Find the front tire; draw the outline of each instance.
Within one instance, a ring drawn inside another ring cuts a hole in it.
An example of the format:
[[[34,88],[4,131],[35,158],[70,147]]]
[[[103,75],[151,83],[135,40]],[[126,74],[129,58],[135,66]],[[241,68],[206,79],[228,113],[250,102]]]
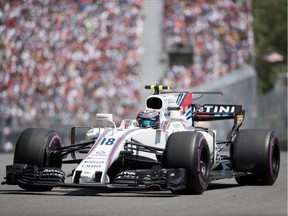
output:
[[[39,167],[54,167],[61,168],[61,159],[56,160],[49,157],[47,150],[56,148],[61,146],[61,140],[57,134],[53,130],[41,128],[28,128],[22,132],[16,143],[14,155],[14,164],[24,164],[31,165]],[[19,182],[18,186],[24,189],[32,191],[49,191],[54,187],[46,186],[40,186],[32,185],[34,186],[24,184]]]
[[[170,135],[167,142],[163,157],[163,167],[168,168],[185,168],[187,173],[187,187],[185,191],[180,191],[182,194],[182,192],[192,194],[202,194],[206,189],[209,183],[210,175],[210,155],[209,148],[207,142],[205,138],[202,133],[191,131],[184,131],[182,132],[177,132]],[[171,191],[173,192],[180,193],[177,191]]]
[[[274,131],[262,129],[248,129],[244,130],[240,130],[236,138],[234,145],[233,161],[236,172],[248,172],[253,174],[245,176],[235,178],[236,182],[241,185],[273,185],[277,179],[279,173],[280,165],[280,151],[279,142],[277,137]]]

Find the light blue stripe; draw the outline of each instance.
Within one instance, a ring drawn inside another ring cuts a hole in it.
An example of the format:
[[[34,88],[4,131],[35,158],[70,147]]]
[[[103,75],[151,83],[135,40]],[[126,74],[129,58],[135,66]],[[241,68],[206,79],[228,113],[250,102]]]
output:
[[[185,99],[186,93],[181,93],[178,97],[177,101],[176,102],[179,107],[181,104],[182,104],[184,99]]]

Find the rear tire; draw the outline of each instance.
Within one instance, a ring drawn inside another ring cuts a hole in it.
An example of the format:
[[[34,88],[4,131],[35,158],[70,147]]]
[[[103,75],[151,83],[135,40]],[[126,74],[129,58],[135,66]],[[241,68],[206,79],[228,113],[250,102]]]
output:
[[[171,191],[177,193],[202,194],[206,189],[209,183],[210,175],[210,154],[208,145],[204,135],[198,132],[184,131],[182,132],[177,132],[170,135],[167,142],[163,157],[163,167],[168,168],[185,168],[187,173],[187,188],[183,191]]]
[[[239,131],[234,144],[233,162],[235,167],[234,170],[237,172],[248,172],[252,173],[251,175],[239,177],[235,178],[236,182],[241,185],[273,185],[277,179],[279,173],[280,165],[280,151],[279,142],[277,137],[274,131],[262,129],[248,129]]]
[[[14,164],[22,164],[33,165],[39,167],[54,167],[61,168],[61,160],[52,160],[49,156],[47,150],[56,148],[61,146],[61,140],[58,135],[52,130],[41,128],[28,128],[22,132],[16,143],[14,155]],[[54,187],[46,186],[34,186],[26,185],[22,183],[19,183],[18,186],[24,189],[32,191],[49,191]]]

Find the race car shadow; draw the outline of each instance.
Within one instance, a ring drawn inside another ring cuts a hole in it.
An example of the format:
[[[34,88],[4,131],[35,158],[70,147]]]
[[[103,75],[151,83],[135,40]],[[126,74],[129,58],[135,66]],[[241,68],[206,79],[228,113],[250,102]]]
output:
[[[180,193],[178,194],[171,193],[170,191],[112,191],[108,191],[96,189],[86,188],[81,188],[83,189],[79,189],[71,191],[70,191],[62,195],[69,196],[96,196],[117,197],[161,197],[161,198],[165,197],[169,198],[170,197],[175,197],[183,195],[185,195]],[[218,182],[216,183],[210,183],[206,191],[219,190],[227,189],[232,188],[240,187],[242,186],[236,183],[224,183]],[[190,195],[192,194],[188,194],[186,195]]]
[[[207,189],[206,189],[207,191],[211,190],[226,189],[238,187],[240,187],[242,186],[236,183],[210,183]]]
[[[88,188],[78,189],[60,189],[56,188],[51,191],[46,192],[42,192],[28,191],[20,189],[6,190],[0,190],[0,195],[17,195],[38,196],[72,196],[70,197],[77,196],[95,196],[116,197],[146,197],[163,198],[168,197],[166,198],[178,196],[173,194],[169,191],[124,191],[118,191],[120,192],[114,191],[105,191]]]
[[[190,194],[180,194],[182,193],[176,194],[172,193],[169,191],[120,191],[110,190],[108,191],[91,188],[80,188],[75,189],[69,188],[55,188],[51,191],[45,192],[38,192],[28,191],[20,189],[6,190],[0,190],[0,194],[4,194],[27,195],[35,195],[39,196],[43,195],[47,196],[93,196],[116,197],[137,197],[142,198],[140,197],[163,198],[171,198],[186,195],[192,195]],[[234,183],[228,183],[214,182],[209,184],[208,188],[206,190],[202,195],[210,191],[216,190],[220,190],[232,188],[241,187],[241,185]]]
[[[115,197],[159,197],[163,198],[168,197],[166,198],[178,196],[173,194],[169,191],[104,191],[93,189],[77,189],[79,190],[70,191],[62,195],[67,196],[96,196]]]

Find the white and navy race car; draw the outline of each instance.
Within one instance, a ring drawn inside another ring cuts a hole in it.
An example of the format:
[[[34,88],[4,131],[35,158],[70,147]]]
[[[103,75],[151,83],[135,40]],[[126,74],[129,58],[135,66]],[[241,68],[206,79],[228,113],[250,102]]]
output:
[[[154,90],[154,94],[148,97],[146,101],[146,108],[139,113],[136,119],[124,119],[121,125],[117,127],[111,114],[97,114],[97,127],[86,127],[86,140],[77,143],[77,129],[84,127],[72,127],[71,132],[71,144],[65,146],[57,133],[53,130],[41,128],[29,128],[23,131],[16,144],[13,164],[6,167],[6,181],[2,184],[17,185],[24,189],[32,191],[48,191],[55,187],[80,187],[97,188],[105,190],[169,190],[175,193],[183,193],[200,194],[204,192],[210,182],[221,179],[230,178],[235,178],[238,183],[242,185],[250,184],[273,185],[278,176],[280,165],[280,153],[279,142],[274,131],[263,129],[240,129],[243,122],[245,113],[241,105],[221,104],[196,104],[191,102],[194,94],[222,94],[218,92],[172,92],[168,86],[152,85],[144,88]],[[211,128],[198,127],[197,123],[203,121],[225,120],[234,119],[231,131],[227,131],[227,139],[220,142],[217,138],[217,132]],[[75,164],[75,169],[72,170],[70,175],[66,175],[61,167],[66,164]]]

